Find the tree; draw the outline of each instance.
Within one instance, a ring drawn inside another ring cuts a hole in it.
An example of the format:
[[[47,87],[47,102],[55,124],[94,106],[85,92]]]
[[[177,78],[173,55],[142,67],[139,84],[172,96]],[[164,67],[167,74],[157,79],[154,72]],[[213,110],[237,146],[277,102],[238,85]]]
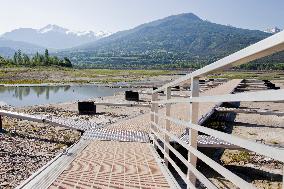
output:
[[[17,59],[18,64],[21,65],[23,64],[23,62],[21,50],[18,50]]]
[[[2,65],[6,64],[6,63],[5,59],[1,56],[0,57],[0,65]]]
[[[49,65],[49,54],[48,49],[45,49],[44,63],[44,65]]]
[[[21,50],[19,50],[14,54],[13,59],[6,59],[0,56],[0,64],[3,65],[14,65],[19,66],[19,65],[35,67],[36,66],[55,66],[68,67],[72,67],[72,64],[70,60],[66,57],[63,58],[65,59],[59,59],[58,57],[54,56],[50,56],[48,50],[46,49],[44,55],[37,52],[34,56],[30,57],[26,54],[22,54]]]
[[[70,59],[69,59],[66,57],[64,57],[65,68],[66,67],[72,67],[72,63],[71,63]]]
[[[14,64],[18,64],[18,56],[17,52],[15,52],[13,58],[13,62]]]
[[[31,63],[30,58],[25,54],[23,54],[23,64],[26,65],[30,65]]]

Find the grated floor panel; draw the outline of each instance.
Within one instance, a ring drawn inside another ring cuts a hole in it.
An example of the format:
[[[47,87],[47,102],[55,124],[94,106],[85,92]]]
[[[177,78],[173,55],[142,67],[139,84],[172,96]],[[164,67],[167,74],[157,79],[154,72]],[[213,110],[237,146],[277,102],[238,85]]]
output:
[[[55,181],[49,188],[51,189],[58,188],[145,188],[170,188],[170,187],[167,181],[155,159],[150,149],[150,144],[146,143],[106,141],[93,141],[69,166]]]

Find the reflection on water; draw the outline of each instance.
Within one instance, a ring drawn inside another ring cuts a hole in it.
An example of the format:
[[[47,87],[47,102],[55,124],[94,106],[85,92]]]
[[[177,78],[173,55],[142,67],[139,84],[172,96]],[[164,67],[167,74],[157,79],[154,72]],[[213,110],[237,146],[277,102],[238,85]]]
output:
[[[50,92],[52,93],[56,93],[61,89],[65,92],[69,90],[72,87],[70,86],[36,86],[32,87],[0,87],[0,97],[3,92],[4,95],[6,91],[7,92],[10,94],[12,94],[12,96],[20,100],[23,100],[23,97],[25,97],[29,95],[32,89],[32,93],[35,93],[37,97],[40,97],[40,95],[44,95],[46,100],[49,100]]]
[[[0,89],[0,101],[10,105],[19,107],[20,106],[25,106],[41,104],[55,103],[78,100],[83,100],[95,97],[111,96],[116,92],[120,91],[124,91],[128,89],[101,87],[90,85],[86,85],[84,86],[31,86],[17,87],[11,86],[7,87],[1,86]]]

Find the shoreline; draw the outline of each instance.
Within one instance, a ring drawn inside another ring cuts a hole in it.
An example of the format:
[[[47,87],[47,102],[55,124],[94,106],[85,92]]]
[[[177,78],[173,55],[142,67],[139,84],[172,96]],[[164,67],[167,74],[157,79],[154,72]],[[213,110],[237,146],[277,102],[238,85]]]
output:
[[[146,85],[140,85],[140,83],[145,83],[144,81],[138,82],[136,81],[134,85],[133,83],[135,82],[126,82],[110,83],[106,84],[102,83],[95,83],[97,82],[89,83],[71,83],[73,82],[67,83],[49,83],[31,84],[20,84],[22,83],[16,84],[0,84],[0,87],[40,87],[59,86],[95,86],[100,87],[119,88],[151,88],[151,85],[155,84],[150,82]]]

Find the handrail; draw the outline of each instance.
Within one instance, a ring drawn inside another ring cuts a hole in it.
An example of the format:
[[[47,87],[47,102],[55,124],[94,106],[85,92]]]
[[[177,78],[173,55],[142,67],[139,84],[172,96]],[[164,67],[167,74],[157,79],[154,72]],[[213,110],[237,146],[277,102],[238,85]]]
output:
[[[159,113],[152,113],[153,115],[162,117],[171,121],[177,124],[182,125],[188,128],[196,130],[201,132],[215,137],[235,145],[239,146],[248,150],[256,152],[260,154],[274,159],[280,161],[284,162],[284,149],[283,149],[272,147],[262,144],[251,141],[229,134],[202,126],[194,124],[192,124],[188,122],[177,119],[163,115]]]
[[[177,157],[182,161],[184,165],[186,165],[188,169],[189,169],[195,174],[198,179],[202,181],[204,185],[208,188],[215,188],[217,187],[213,184],[202,174],[191,164],[176,150],[168,143],[161,137],[157,133],[157,132],[152,129],[152,131],[166,146],[173,152],[174,152]],[[163,131],[169,136],[172,138],[173,138],[173,135],[172,135],[168,132],[163,129],[158,125],[154,123],[152,123],[153,125],[161,131]]]
[[[249,101],[257,102],[264,101],[283,101],[284,99],[284,95],[278,95],[280,94],[284,94],[284,89],[280,89],[282,90],[271,90],[265,91],[251,92],[234,94],[218,95],[212,96],[208,96],[194,97],[186,99],[172,99],[168,100],[152,101],[152,103],[166,104],[179,103],[201,102],[231,102],[244,101],[242,102]]]
[[[232,172],[197,150],[197,140],[198,132],[206,134],[227,142],[231,144],[267,157],[269,157],[284,163],[284,149],[262,144],[233,135],[199,125],[198,119],[199,107],[199,103],[206,103],[204,102],[217,103],[211,107],[215,108],[223,102],[242,102],[284,101],[284,89],[242,93],[204,96],[199,96],[199,78],[213,72],[229,68],[249,62],[272,54],[284,50],[284,31],[283,31],[252,45],[191,73],[165,85],[157,89],[152,92],[151,123],[152,140],[155,147],[161,150],[167,168],[169,162],[187,185],[187,188],[195,188],[196,178],[208,188],[216,188],[196,167],[197,158],[199,159],[237,186],[241,188],[255,188],[252,184],[247,182]],[[175,103],[184,103],[189,104],[188,120],[182,120],[171,117],[171,104]],[[181,83],[190,81],[191,85],[190,95],[186,98],[176,98],[172,99],[171,89]],[[187,129],[188,139],[188,144],[176,136],[171,131],[171,123],[181,125]],[[170,143],[170,139],[182,146],[188,151],[188,158],[183,157]],[[184,174],[170,155],[172,152],[188,169],[187,175]],[[166,104],[165,109],[165,115],[158,112],[158,104]],[[160,91],[166,91],[166,100],[159,100],[158,96]],[[161,126],[159,123],[160,118],[165,120],[165,125]]]
[[[210,166],[215,168],[215,169],[218,173],[222,175],[227,176],[228,179],[238,186],[247,189],[254,188],[252,185],[245,181],[241,179],[241,178],[230,171],[226,169],[216,162],[197,150],[189,146],[186,148],[192,153],[195,155],[205,163]],[[216,188],[210,181],[206,179],[206,185],[203,178],[196,174],[196,172],[194,173],[201,182],[203,182],[207,188]],[[153,140],[164,155],[168,157],[167,158],[171,163],[172,165],[175,164],[171,158],[166,154],[168,153],[164,153],[164,150],[162,150],[160,145],[158,144],[156,140],[153,139]],[[160,136],[159,134],[152,130],[152,131],[155,135],[157,137],[163,142],[165,142]],[[183,180],[187,183],[190,181],[186,180],[183,178]],[[178,157],[179,153],[178,152],[174,154]],[[182,161],[183,163],[182,158],[178,158]],[[185,165],[189,168],[189,167],[186,163]],[[170,146],[170,144],[167,144],[167,146]],[[189,170],[192,171],[193,173],[193,170]]]
[[[284,31],[282,31],[263,40],[250,46],[243,49],[228,56],[204,67],[178,79],[163,86],[153,91],[153,93],[156,93],[166,89],[166,88],[175,86],[194,77],[200,77],[205,76],[205,75],[216,71],[230,68],[234,66],[240,65],[258,59],[284,50]]]

